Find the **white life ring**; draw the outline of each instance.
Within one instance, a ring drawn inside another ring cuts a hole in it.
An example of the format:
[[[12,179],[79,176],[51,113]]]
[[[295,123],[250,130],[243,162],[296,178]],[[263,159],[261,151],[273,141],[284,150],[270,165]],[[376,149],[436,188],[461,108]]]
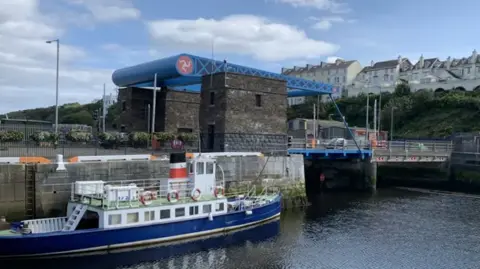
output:
[[[144,191],[140,196],[140,202],[144,205],[148,205],[152,204],[153,200],[157,199],[156,198],[156,196],[153,192],[149,191]]]
[[[179,198],[179,194],[178,191],[174,190],[171,190],[167,195],[167,199],[170,203],[174,203],[178,202]]]
[[[197,188],[193,190],[192,189],[191,196],[192,200],[195,201],[199,200],[200,199],[202,194],[201,195],[201,191]]]
[[[221,186],[217,186],[216,188],[215,186],[214,194],[216,198],[223,198],[225,194],[225,189]]]

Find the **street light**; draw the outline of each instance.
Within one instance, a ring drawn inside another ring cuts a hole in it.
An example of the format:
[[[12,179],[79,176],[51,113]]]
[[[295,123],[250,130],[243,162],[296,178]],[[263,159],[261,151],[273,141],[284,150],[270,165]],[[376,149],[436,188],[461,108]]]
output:
[[[391,113],[390,118],[391,116],[390,122],[391,120],[390,126],[391,124],[390,129],[390,140],[393,141],[393,135],[394,123],[393,118],[394,120],[394,112],[395,108],[393,105],[391,108]]]
[[[59,89],[59,57],[60,43],[59,39],[54,39],[56,40],[50,40],[45,42],[49,44],[54,43],[56,43],[57,47],[56,72],[56,96],[55,115],[55,134],[58,134],[58,109]]]

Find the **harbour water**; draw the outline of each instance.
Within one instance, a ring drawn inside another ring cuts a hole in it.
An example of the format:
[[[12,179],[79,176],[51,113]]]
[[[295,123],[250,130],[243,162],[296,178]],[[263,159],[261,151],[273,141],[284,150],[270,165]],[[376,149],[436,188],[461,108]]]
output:
[[[153,247],[145,249],[83,257],[55,259],[47,259],[39,261],[14,261],[8,268],[21,268],[28,263],[39,268],[115,269],[180,268],[191,269],[200,268],[239,269],[247,268],[264,269],[285,268],[346,269],[377,268],[382,269],[411,268],[422,269],[479,268],[480,260],[480,196],[411,191],[398,189],[379,189],[376,194],[344,193],[323,194],[309,209],[286,212],[281,219],[252,229],[193,242],[184,242],[174,245]]]

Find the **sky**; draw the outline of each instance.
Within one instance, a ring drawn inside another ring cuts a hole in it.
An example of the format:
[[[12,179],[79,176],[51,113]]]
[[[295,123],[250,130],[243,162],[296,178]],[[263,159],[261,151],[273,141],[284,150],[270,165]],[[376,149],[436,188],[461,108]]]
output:
[[[443,0],[250,0],[18,0],[0,0],[0,113],[24,109],[55,105],[56,46],[45,41],[59,38],[60,45],[59,103],[86,103],[102,97],[104,83],[108,93],[115,93],[115,87],[111,80],[111,74],[116,69],[181,53],[189,53],[210,58],[215,58],[279,73],[282,66],[289,67],[296,65],[317,64],[321,61],[331,61],[338,57],[350,60],[358,60],[363,65],[368,65],[372,61],[395,59],[400,55],[416,62],[421,54],[425,57],[467,57],[475,48],[480,49],[480,38],[477,20],[480,0],[459,0],[455,2]]]

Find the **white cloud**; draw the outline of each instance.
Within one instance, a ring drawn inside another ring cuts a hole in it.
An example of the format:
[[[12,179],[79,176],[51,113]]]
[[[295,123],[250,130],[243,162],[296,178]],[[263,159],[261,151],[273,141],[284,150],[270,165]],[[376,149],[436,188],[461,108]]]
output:
[[[165,46],[179,50],[189,50],[198,49],[204,51],[210,51],[213,43],[215,44],[215,50],[221,53],[247,55],[260,60],[273,61],[316,58],[333,54],[339,49],[337,45],[323,41],[309,38],[304,31],[290,25],[273,22],[261,17],[250,15],[232,15],[219,20],[201,18],[194,20],[177,20],[173,19],[153,21],[147,23],[150,34],[153,39],[158,41],[158,46]]]
[[[13,1],[0,1],[0,113],[21,109],[47,106],[55,104],[56,44],[46,44],[44,41],[59,38],[62,42],[63,25],[56,23],[49,14],[41,14],[38,8],[39,0],[17,0]],[[59,99],[60,103],[75,102],[88,102],[101,96],[103,83],[110,81],[111,70],[89,69],[78,69],[73,64],[84,59],[89,56],[83,49],[61,43],[60,52],[60,58]]]
[[[131,0],[66,0],[72,4],[80,5],[88,10],[90,15],[97,21],[104,22],[113,22],[117,21],[124,20],[138,19],[141,14],[140,10],[134,7]]]
[[[278,2],[286,4],[289,4],[295,7],[313,8],[321,10],[327,10],[333,13],[347,13],[351,12],[351,10],[348,5],[348,4],[340,2],[336,0],[275,0]]]
[[[352,23],[356,22],[356,20],[350,19],[347,20],[342,17],[338,16],[332,16],[328,17],[324,17],[320,18],[314,17],[310,17],[309,20],[314,21],[316,22],[311,26],[313,29],[322,30],[328,30],[332,27],[334,23]]]
[[[343,60],[343,58],[335,56],[329,56],[328,58],[327,56],[326,62],[329,63],[335,63],[337,59]]]

